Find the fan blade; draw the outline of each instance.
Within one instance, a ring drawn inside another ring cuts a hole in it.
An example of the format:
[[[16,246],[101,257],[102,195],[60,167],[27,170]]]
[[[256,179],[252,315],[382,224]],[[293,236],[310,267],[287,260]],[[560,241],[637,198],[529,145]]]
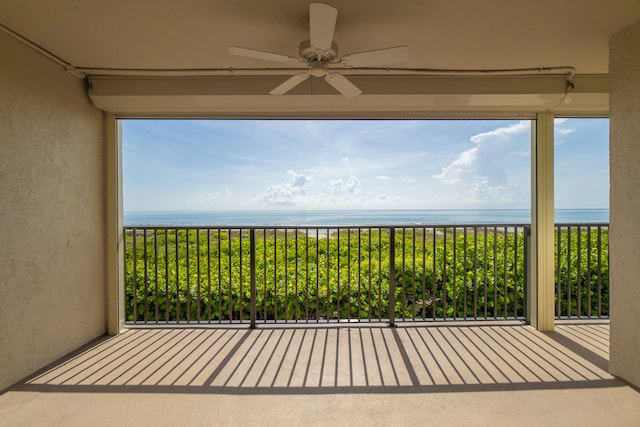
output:
[[[286,93],[307,79],[310,75],[308,72],[294,75],[278,86],[271,91],[270,94],[275,95],[281,95]]]
[[[342,75],[337,73],[332,73],[325,76],[325,80],[332,86],[347,98],[353,98],[361,94],[361,90]]]
[[[320,3],[312,3],[309,5],[310,23],[310,44],[311,46],[324,51],[330,49],[332,45],[333,38],[338,11],[331,6]]]
[[[277,62],[290,63],[297,63],[301,62],[298,59],[284,55],[267,52],[239,47],[232,46],[228,48],[228,53],[233,55],[264,60]]]
[[[363,52],[355,53],[342,57],[341,63],[346,67],[356,67],[379,66],[385,65],[393,63],[402,62],[407,60],[409,51],[408,46],[400,46]]]

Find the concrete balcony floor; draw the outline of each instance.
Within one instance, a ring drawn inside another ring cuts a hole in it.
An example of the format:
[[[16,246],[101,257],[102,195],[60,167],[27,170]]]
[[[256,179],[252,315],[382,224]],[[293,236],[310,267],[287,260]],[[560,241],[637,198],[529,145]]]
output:
[[[237,327],[133,328],[120,335],[99,340],[7,390],[0,398],[0,426],[70,425],[89,426],[150,425],[393,425],[562,425],[637,426],[640,422],[640,392],[607,373],[609,330],[608,321],[587,322],[560,322],[553,333],[541,333],[515,322],[490,323],[402,324],[397,328],[356,325],[321,327],[262,326],[255,330]]]

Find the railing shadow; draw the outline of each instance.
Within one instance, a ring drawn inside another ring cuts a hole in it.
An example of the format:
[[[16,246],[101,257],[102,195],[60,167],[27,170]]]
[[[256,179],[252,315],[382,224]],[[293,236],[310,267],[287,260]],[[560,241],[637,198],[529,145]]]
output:
[[[587,325],[574,322],[560,322],[556,327],[554,332],[544,333],[550,338],[560,345],[564,346],[568,350],[574,353],[600,369],[604,371],[608,371],[609,361],[609,326],[608,322],[596,322],[586,327]]]
[[[11,388],[12,391],[130,393],[302,394],[359,393],[421,393],[590,388],[624,386],[623,382],[609,375],[601,361],[570,346],[553,334],[543,334],[523,325],[475,325],[436,324],[424,326],[406,326],[395,328],[368,326],[297,328],[273,326],[253,330],[241,328],[215,328],[134,329],[120,335],[98,341]],[[585,334],[603,333],[585,330]]]

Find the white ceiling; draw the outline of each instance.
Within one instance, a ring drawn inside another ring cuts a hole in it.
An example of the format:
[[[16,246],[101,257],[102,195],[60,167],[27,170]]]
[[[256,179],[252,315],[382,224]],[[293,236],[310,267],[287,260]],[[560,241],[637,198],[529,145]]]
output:
[[[409,60],[398,67],[420,69],[502,69],[570,66],[575,68],[577,74],[606,74],[608,70],[608,39],[614,33],[640,20],[640,0],[543,0],[531,1],[503,0],[324,0],[339,10],[334,39],[342,54],[405,44],[410,48]],[[296,0],[49,0],[1,0],[0,5],[0,23],[67,62],[79,68],[138,69],[216,69],[283,68],[282,64],[231,56],[226,49],[233,45],[297,56],[298,43],[308,37],[308,1]]]
[[[404,66],[419,68],[507,68],[573,66],[580,73],[607,73],[608,53],[608,37],[640,19],[640,0],[539,0],[535,1],[501,0],[325,0],[340,11],[334,37],[342,54],[404,44],[410,47],[410,59]],[[2,0],[0,4],[0,23],[78,67],[105,68],[192,68],[265,67],[274,64],[230,56],[226,50],[229,45],[236,45],[296,56],[298,43],[308,37],[308,2],[299,0],[246,1],[242,0]]]

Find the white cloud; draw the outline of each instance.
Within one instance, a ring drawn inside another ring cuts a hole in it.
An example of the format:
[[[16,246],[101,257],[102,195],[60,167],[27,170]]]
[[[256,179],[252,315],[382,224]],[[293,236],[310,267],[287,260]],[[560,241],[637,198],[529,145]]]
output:
[[[472,136],[470,140],[475,146],[463,151],[449,164],[441,168],[441,172],[432,177],[447,185],[451,196],[457,194],[458,198],[467,202],[490,203],[504,203],[517,202],[518,196],[525,200],[527,196],[522,189],[516,176],[522,173],[521,169],[526,169],[526,160],[521,154],[523,143],[528,143],[528,136],[531,126],[529,121],[521,121],[510,126],[501,127]]]
[[[270,205],[296,205],[296,200],[306,196],[306,192],[304,188],[297,186],[293,186],[288,183],[280,184],[269,187],[265,190],[261,196],[262,201]]]
[[[347,179],[338,179],[330,181],[329,185],[331,192],[327,199],[323,197],[322,202],[327,202],[333,205],[338,204],[342,207],[356,209],[362,208],[366,205],[367,208],[388,208],[395,207],[393,204],[403,199],[399,197],[393,197],[387,192],[367,191],[367,185],[363,183],[357,176],[351,176]],[[374,189],[379,186],[375,184]]]
[[[352,195],[356,193],[358,190],[359,185],[360,187],[360,182],[357,177],[351,177],[351,182],[345,185],[344,188],[348,193]]]
[[[493,142],[496,138],[504,140],[511,137],[515,135],[530,131],[531,122],[523,120],[518,123],[514,125],[499,128],[472,136],[470,140],[478,144],[482,143],[488,140]]]
[[[220,191],[212,193],[207,193],[207,196],[208,200],[214,200],[223,197],[227,197],[227,198],[231,196],[231,193],[228,188],[227,189]]]
[[[332,188],[332,193],[334,196],[338,194],[342,191],[343,187],[343,183],[342,179],[338,179],[337,180],[333,180],[330,184]]]
[[[399,179],[396,179],[397,182],[406,183],[417,183],[418,181],[417,179],[411,178],[403,178]],[[385,175],[379,175],[375,177],[377,180],[386,181],[393,180],[393,178],[389,176]]]
[[[442,168],[441,174],[434,175],[434,178],[446,183],[455,184],[463,181],[468,168],[474,167],[477,157],[478,147],[474,147],[461,153],[454,161],[447,166]]]
[[[307,200],[307,192],[304,185],[312,181],[313,177],[298,173],[292,170],[288,170],[286,175],[290,178],[291,182],[273,185],[266,188],[263,192],[257,199],[269,205],[276,205],[293,206],[299,203]]]
[[[343,196],[354,195],[359,191],[360,183],[359,178],[352,176],[347,184],[341,179],[334,180],[329,183],[331,187],[333,196],[337,196],[342,194]]]
[[[307,176],[303,174],[299,174],[291,170],[287,170],[287,174],[291,179],[293,181],[291,185],[295,187],[302,187],[308,182],[312,181],[313,178],[311,176]]]
[[[574,128],[568,127],[571,122],[564,118],[562,119],[554,119],[554,130],[555,136],[554,145],[559,145],[563,144],[568,141],[563,137],[565,137],[575,132],[577,130]]]
[[[487,176],[475,176],[471,185],[471,192],[473,200],[486,201],[509,202],[513,200],[516,193],[506,185],[491,185]]]
[[[568,129],[560,128],[556,128],[555,130],[559,136],[564,136],[568,135],[576,131],[575,129]]]
[[[187,200],[187,203],[192,206],[198,208],[211,208],[226,202],[231,198],[231,193],[229,189],[227,189],[214,192],[209,192],[197,195]]]

